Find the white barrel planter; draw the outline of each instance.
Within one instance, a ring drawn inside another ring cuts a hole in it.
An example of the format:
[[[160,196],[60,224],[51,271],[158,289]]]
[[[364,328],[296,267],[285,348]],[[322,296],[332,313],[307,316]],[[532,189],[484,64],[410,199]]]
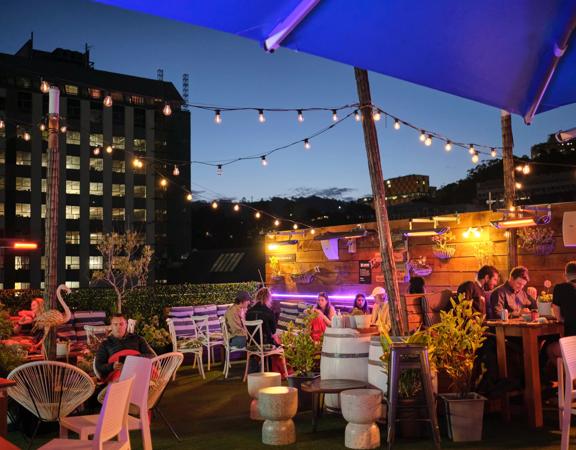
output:
[[[370,335],[362,335],[358,331],[347,328],[328,328],[324,335],[321,357],[320,372],[321,379],[344,379],[368,382],[368,366],[370,339]],[[325,403],[327,407],[337,409],[340,407],[339,398],[338,394],[330,394],[325,396]]]

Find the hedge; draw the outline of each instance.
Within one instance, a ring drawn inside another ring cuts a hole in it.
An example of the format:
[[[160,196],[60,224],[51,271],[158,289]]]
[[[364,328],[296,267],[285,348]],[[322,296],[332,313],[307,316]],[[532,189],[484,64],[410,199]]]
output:
[[[254,293],[260,284],[256,281],[240,283],[163,285],[157,285],[135,289],[126,296],[123,303],[123,311],[129,318],[139,312],[146,320],[155,315],[162,317],[164,308],[175,306],[184,306],[210,304],[223,304],[232,303],[238,291],[243,290]],[[102,288],[81,288],[73,290],[66,298],[67,305],[73,310],[103,310],[110,314],[114,312],[115,308],[116,297],[112,289]],[[12,315],[21,309],[29,309],[31,298],[43,296],[41,290],[27,289],[29,290],[0,290],[0,302],[6,306]]]

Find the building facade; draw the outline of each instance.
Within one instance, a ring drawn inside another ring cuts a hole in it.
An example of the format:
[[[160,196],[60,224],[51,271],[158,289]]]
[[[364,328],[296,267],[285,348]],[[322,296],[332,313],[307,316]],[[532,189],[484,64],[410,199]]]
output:
[[[387,179],[385,180],[386,198],[388,205],[393,205],[405,203],[421,198],[430,196],[434,190],[429,184],[429,176],[425,175],[420,175],[413,174],[404,176]]]
[[[0,256],[0,288],[42,288],[44,263],[43,252],[46,191],[47,142],[48,94],[42,93],[40,87],[43,80],[60,89],[60,114],[67,129],[59,134],[60,170],[59,196],[58,282],[66,282],[71,287],[87,287],[93,271],[102,268],[103,262],[96,245],[105,233],[133,230],[139,232],[155,252],[150,279],[168,283],[171,264],[187,257],[190,250],[191,211],[185,194],[190,187],[190,114],[183,109],[184,101],[171,83],[96,70],[92,67],[88,51],[82,53],[59,49],[49,52],[34,50],[31,39],[14,55],[0,54],[0,163],[0,237],[30,239],[40,243],[40,251],[18,254],[4,250]],[[179,176],[173,174],[174,165],[168,161],[178,161]],[[143,168],[133,167],[135,157],[143,162]],[[173,112],[167,116],[162,111],[167,103]],[[102,100],[111,96],[112,105],[107,108]],[[164,177],[168,181],[165,187],[160,182]]]

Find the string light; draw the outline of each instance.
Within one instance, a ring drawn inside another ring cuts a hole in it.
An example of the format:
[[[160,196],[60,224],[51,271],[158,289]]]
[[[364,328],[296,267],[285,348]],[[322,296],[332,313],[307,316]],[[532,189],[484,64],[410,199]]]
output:
[[[179,169],[177,165],[174,165],[173,173],[172,171],[173,176],[179,176],[180,172]]]
[[[23,139],[26,141],[30,141],[31,137],[31,136],[29,132],[25,132],[23,135]]]
[[[333,109],[332,112],[332,120],[335,122],[339,121],[338,120],[337,110]]]
[[[266,157],[267,156],[263,155],[261,157],[261,162],[262,166],[267,166],[268,164],[267,159],[266,161]]]
[[[527,164],[525,164],[522,169],[522,173],[526,175],[528,175],[531,171],[530,166]]]
[[[219,176],[223,174],[223,169],[221,164],[220,163],[217,167],[217,175],[219,175]]]
[[[164,178],[162,178],[160,182],[160,186],[162,187],[166,187],[168,183],[168,181]]]
[[[109,144],[106,148],[106,153],[111,154],[113,151],[113,147],[110,145]]]
[[[42,122],[39,126],[40,131],[42,131],[42,132],[46,130],[46,125],[43,123]]]
[[[0,119],[0,129],[4,129],[5,128],[5,124],[4,120]]]
[[[421,129],[419,139],[422,142],[424,142],[426,138],[426,135],[423,129],[422,131]]]
[[[308,138],[307,137],[304,141],[304,148],[307,150],[311,148],[311,145]]]
[[[261,109],[258,110],[259,117],[259,121],[260,123],[264,123],[266,120],[265,116],[264,115],[264,111]]]
[[[313,229],[310,229],[310,231],[311,235],[315,235],[316,232],[315,229],[311,228]]]
[[[298,110],[297,113],[298,114],[297,118],[299,123],[302,123],[304,120],[304,118],[302,110]]]
[[[495,148],[491,148],[491,152],[490,152],[492,157],[495,158],[497,157],[497,152]]]
[[[215,113],[214,121],[216,124],[220,124],[222,123],[222,119],[220,110],[216,110]]]
[[[240,208],[239,204],[234,204],[233,209],[236,213],[237,212],[241,209]]]
[[[67,131],[67,126],[64,125],[60,127],[60,132],[62,133],[66,133]]]
[[[377,108],[373,110],[373,120],[376,121],[380,121],[381,117],[381,113],[379,109],[377,109]]]
[[[518,189],[522,189],[522,184],[520,182],[516,182],[515,184],[515,188]]]
[[[254,215],[256,219],[260,219],[261,217],[261,213],[258,211],[256,211],[256,213]]]
[[[136,157],[133,161],[133,167],[136,168],[141,168],[143,167],[143,163],[140,159]]]
[[[296,230],[298,229],[298,224],[294,223],[292,227],[295,231]]]
[[[432,136],[429,134],[428,134],[424,142],[426,146],[431,146],[432,144]]]
[[[96,156],[98,156],[100,153],[100,149],[99,147],[95,147],[93,150],[93,154]]]
[[[192,201],[193,197],[191,193],[188,193],[186,197],[186,198],[188,201]]]
[[[113,100],[111,96],[110,95],[106,95],[103,101],[103,105],[106,107],[112,107],[113,103]]]
[[[477,152],[476,151],[473,144],[470,144],[469,147],[469,152],[472,156],[473,155]]]
[[[452,149],[452,144],[450,140],[447,140],[445,145],[444,148],[446,152],[450,152]]]
[[[358,110],[355,110],[354,113],[355,120],[358,122],[360,122],[361,118],[361,116]]]
[[[169,104],[167,103],[166,103],[162,111],[164,116],[170,116],[172,114],[172,110]]]
[[[216,201],[214,201],[211,203],[211,207],[214,209],[217,209],[219,205],[218,204]]]
[[[40,85],[40,89],[43,94],[45,94],[49,92],[50,87],[47,81],[43,80]]]
[[[479,157],[477,153],[474,153],[471,158],[473,163],[475,164],[478,163],[479,159]]]
[[[278,227],[280,225],[280,221],[277,219],[275,219],[274,224],[274,226]]]
[[[399,130],[401,126],[399,119],[395,119],[394,124],[394,128],[395,130]]]

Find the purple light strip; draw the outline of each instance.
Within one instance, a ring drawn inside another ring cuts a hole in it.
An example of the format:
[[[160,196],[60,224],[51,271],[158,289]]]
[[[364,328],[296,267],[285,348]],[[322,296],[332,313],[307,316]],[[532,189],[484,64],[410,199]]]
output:
[[[317,299],[317,294],[310,294],[288,293],[273,293],[271,297],[286,298],[300,298],[313,299]],[[328,294],[330,300],[334,299],[339,300],[354,300],[356,295],[349,294],[345,295],[333,294],[335,295]],[[372,296],[366,296],[366,299],[374,300]]]

